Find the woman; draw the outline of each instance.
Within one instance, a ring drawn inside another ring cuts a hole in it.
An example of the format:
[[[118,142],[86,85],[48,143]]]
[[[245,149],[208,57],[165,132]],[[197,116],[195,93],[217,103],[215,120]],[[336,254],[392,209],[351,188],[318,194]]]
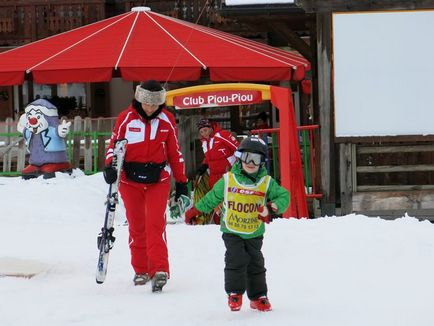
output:
[[[165,211],[170,190],[170,176],[172,171],[176,182],[176,200],[182,194],[187,195],[187,190],[184,161],[179,148],[175,118],[164,106],[166,93],[158,81],[151,80],[142,83],[136,87],[135,98],[127,109],[121,112],[118,116],[107,153],[104,176],[107,183],[113,183],[116,179],[116,171],[110,166],[113,155],[113,145],[116,140],[126,138],[128,142],[119,188],[125,206],[129,229],[129,245],[131,253],[131,263],[135,273],[133,281],[135,285],[143,285],[152,279],[152,292],[160,292],[166,283],[169,276],[169,268],[167,244],[165,238]]]

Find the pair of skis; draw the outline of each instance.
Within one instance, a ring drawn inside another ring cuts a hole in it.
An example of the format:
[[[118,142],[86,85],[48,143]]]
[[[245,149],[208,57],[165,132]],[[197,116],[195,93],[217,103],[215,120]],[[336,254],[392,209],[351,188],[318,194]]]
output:
[[[104,282],[106,278],[109,254],[110,250],[112,249],[115,238],[113,234],[114,230],[114,223],[116,207],[118,203],[118,191],[120,180],[120,176],[126,151],[127,139],[117,141],[114,145],[112,165],[117,171],[117,177],[115,182],[109,185],[108,195],[107,196],[105,217],[103,226],[100,233],[97,238],[97,245],[99,250],[99,254],[96,273],[96,281],[99,285]]]

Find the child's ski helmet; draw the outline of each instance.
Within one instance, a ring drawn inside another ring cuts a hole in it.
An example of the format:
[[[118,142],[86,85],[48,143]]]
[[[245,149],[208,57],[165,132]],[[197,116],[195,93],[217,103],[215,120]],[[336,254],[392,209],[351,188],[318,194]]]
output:
[[[265,157],[267,154],[268,149],[267,146],[263,140],[259,138],[255,137],[247,137],[241,142],[237,150],[237,151],[242,152],[246,152],[257,153],[262,155]]]

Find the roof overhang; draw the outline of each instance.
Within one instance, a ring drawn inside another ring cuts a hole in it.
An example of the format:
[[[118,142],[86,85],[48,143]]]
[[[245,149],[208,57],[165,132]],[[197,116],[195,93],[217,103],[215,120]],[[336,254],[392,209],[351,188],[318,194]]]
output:
[[[304,10],[295,4],[261,4],[257,5],[243,5],[229,6],[223,5],[219,12],[221,14],[226,16],[237,15],[251,15],[255,14],[270,15],[282,15],[297,14],[304,13]]]

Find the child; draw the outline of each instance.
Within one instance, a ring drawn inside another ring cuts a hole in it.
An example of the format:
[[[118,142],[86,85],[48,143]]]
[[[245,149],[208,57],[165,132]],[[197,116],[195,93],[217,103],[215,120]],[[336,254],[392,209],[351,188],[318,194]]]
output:
[[[222,237],[226,246],[225,261],[225,290],[228,295],[228,306],[233,311],[240,311],[242,304],[242,298],[245,290],[250,301],[250,308],[262,311],[271,311],[271,305],[267,297],[266,270],[264,266],[264,258],[261,250],[265,229],[264,222],[269,223],[271,219],[266,202],[270,201],[269,207],[276,213],[284,212],[289,206],[289,193],[267,174],[264,164],[267,151],[267,146],[261,139],[250,137],[243,140],[238,149],[238,160],[233,166],[230,172],[225,173],[210,191],[185,214],[185,220],[187,224],[193,224],[195,216],[211,211],[223,201],[221,224]]]

